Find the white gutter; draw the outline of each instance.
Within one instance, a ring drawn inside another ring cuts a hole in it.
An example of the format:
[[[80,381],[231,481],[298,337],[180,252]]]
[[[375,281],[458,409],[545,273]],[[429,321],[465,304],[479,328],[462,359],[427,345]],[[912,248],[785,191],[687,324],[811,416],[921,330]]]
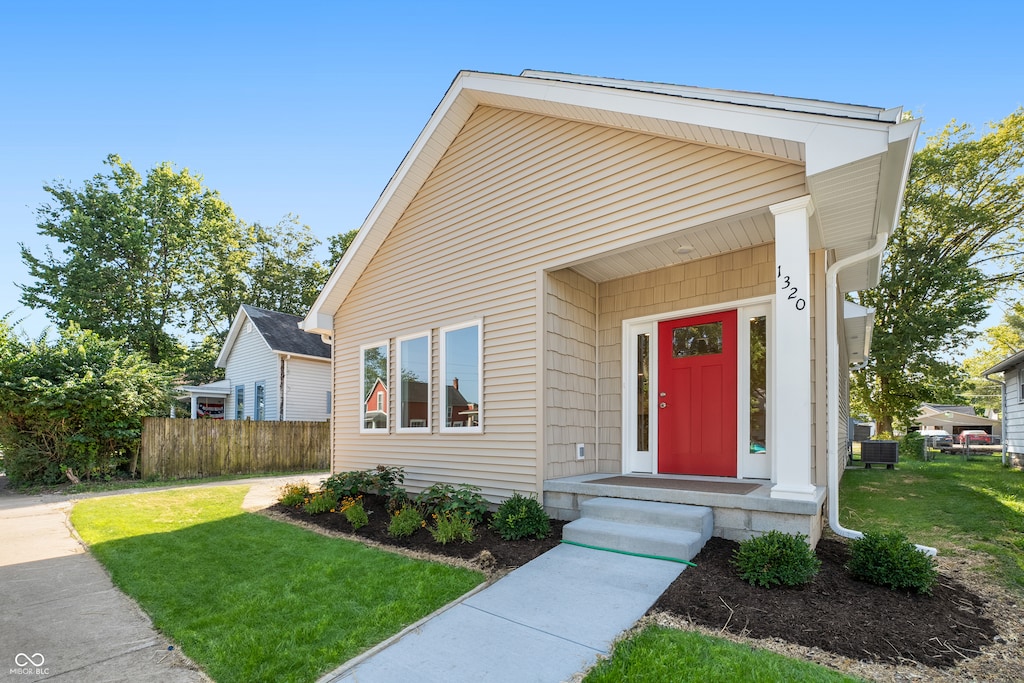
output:
[[[838,393],[839,379],[838,348],[838,273],[849,266],[877,256],[883,252],[887,243],[888,233],[879,233],[874,244],[867,250],[840,260],[830,266],[826,273],[826,347],[827,351],[826,383],[828,394],[826,417],[826,455],[828,514],[829,527],[837,534],[846,538],[861,539],[864,533],[843,527],[839,522],[838,419]],[[929,556],[936,556],[937,550],[929,546],[916,545],[917,549]]]

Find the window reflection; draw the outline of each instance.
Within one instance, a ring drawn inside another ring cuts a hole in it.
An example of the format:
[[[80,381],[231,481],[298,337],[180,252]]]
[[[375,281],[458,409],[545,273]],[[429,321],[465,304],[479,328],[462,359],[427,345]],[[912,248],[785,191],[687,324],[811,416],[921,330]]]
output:
[[[650,334],[638,334],[637,339],[637,442],[636,448],[638,452],[645,452],[649,450],[649,416],[650,338]]]
[[[749,319],[750,337],[750,453],[766,453],[766,431],[767,355],[766,351],[767,341],[766,316],[757,316]]]
[[[722,332],[723,328],[722,321],[703,324],[673,328],[672,349],[674,358],[681,358],[717,354],[722,353]]]
[[[388,426],[388,347],[385,343],[378,346],[364,348],[362,354],[363,378],[363,428],[369,430],[386,430]]]

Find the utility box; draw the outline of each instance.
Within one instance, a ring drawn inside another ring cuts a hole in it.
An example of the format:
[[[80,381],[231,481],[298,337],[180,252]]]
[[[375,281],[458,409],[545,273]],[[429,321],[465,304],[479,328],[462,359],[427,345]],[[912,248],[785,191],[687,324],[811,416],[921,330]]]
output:
[[[887,469],[893,469],[898,462],[898,442],[890,440],[873,440],[861,442],[861,460],[865,467],[870,469],[872,464],[885,464]]]

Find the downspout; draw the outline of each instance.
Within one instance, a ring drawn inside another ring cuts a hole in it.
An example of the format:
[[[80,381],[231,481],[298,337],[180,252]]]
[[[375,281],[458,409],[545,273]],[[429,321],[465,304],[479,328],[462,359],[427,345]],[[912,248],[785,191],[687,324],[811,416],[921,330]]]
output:
[[[984,374],[983,379],[996,384],[1000,386],[1001,398],[1001,404],[1000,419],[1003,425],[1000,436],[1001,446],[1001,463],[1003,467],[1007,467],[1007,446],[1005,436],[1006,395],[1005,380],[995,380],[990,378],[989,374]]]
[[[839,373],[838,354],[834,350],[839,348],[838,337],[838,273],[847,267],[877,256],[883,252],[887,243],[888,233],[879,233],[874,244],[866,250],[835,262],[826,270],[826,346],[827,350],[826,381],[828,395],[826,417],[826,456],[828,511],[829,526],[835,533],[846,538],[858,539],[863,537],[863,533],[843,527],[839,521],[839,503],[838,440],[838,377]],[[936,556],[937,550],[928,546],[916,545],[917,549],[929,556]]]

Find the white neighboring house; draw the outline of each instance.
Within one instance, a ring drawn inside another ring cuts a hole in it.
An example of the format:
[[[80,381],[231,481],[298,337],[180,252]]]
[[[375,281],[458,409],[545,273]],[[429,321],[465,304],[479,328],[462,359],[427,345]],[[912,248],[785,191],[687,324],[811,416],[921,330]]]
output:
[[[1020,351],[1008,357],[982,373],[987,380],[990,375],[1001,373],[1003,377],[1002,386],[1003,450],[1005,457],[1004,461],[1017,467],[1024,467],[1024,351]]]
[[[226,379],[205,385],[181,387],[191,396],[193,419],[200,417],[278,421],[321,421],[329,418],[331,406],[331,347],[318,335],[306,333],[298,327],[301,317],[242,304],[239,309],[216,363],[217,367],[225,368]]]

